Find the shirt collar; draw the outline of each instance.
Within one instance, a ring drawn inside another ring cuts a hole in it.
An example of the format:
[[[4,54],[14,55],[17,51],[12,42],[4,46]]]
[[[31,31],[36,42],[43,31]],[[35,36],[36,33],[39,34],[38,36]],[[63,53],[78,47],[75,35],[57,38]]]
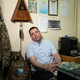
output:
[[[40,42],[40,43],[33,41],[34,44],[39,44],[39,45],[43,42],[43,38]]]

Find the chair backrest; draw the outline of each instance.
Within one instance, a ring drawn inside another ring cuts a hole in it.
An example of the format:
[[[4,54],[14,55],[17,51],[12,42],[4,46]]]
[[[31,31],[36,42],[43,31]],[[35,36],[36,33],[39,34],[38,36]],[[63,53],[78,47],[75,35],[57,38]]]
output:
[[[27,56],[25,52],[25,60],[28,66],[29,71],[28,69],[29,73],[28,71],[29,80],[31,80],[31,69],[30,62],[27,58]]]
[[[25,59],[30,69],[31,69],[30,62],[28,58],[27,57],[26,52],[25,54]]]

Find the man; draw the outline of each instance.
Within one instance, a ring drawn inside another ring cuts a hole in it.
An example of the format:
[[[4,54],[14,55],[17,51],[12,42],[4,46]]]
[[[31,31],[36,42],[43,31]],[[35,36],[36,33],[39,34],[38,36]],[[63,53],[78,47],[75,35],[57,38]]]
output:
[[[29,60],[31,64],[31,68],[32,76],[31,75],[32,80],[50,80],[53,76],[53,74],[55,70],[55,66],[59,65],[61,63],[61,59],[59,54],[58,53],[56,49],[52,43],[53,42],[43,39],[43,38],[38,28],[36,27],[31,27],[29,30],[29,32],[30,36],[33,41],[33,42],[28,45],[27,50],[27,54],[26,52],[27,57]]]

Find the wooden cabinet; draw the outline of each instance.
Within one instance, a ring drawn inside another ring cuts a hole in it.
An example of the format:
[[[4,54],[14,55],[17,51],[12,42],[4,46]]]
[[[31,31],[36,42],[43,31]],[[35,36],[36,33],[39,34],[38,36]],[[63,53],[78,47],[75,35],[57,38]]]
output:
[[[60,55],[63,62],[64,61],[69,62],[73,62],[80,63],[80,56],[75,57],[63,55]]]

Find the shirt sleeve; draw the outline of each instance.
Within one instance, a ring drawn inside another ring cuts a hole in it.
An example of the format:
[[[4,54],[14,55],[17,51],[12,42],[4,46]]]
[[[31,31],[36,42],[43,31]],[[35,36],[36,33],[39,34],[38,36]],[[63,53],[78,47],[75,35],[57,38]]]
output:
[[[29,57],[34,55],[33,48],[30,46],[27,47],[27,53],[26,51],[27,58],[31,58]]]
[[[58,52],[53,43],[51,42],[50,41],[50,45],[52,53],[52,54],[56,54],[54,53]]]

